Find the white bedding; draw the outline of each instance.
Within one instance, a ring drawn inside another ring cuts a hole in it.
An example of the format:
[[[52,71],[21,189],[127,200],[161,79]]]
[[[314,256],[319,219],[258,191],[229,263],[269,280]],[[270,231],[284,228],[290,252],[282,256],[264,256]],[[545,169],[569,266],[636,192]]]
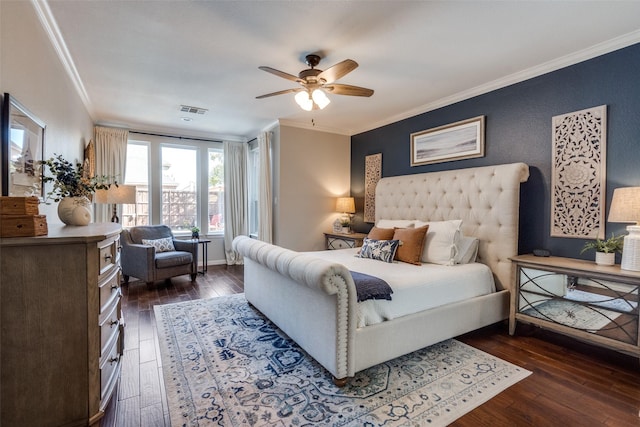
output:
[[[378,277],[386,281],[393,290],[392,300],[370,300],[358,303],[358,328],[378,323],[439,306],[490,293],[495,292],[495,286],[492,273],[488,266],[480,263],[461,264],[450,266],[425,263],[419,266],[401,262],[388,263],[375,260],[355,257],[358,249],[347,249],[311,252],[315,256],[344,265],[350,270]]]

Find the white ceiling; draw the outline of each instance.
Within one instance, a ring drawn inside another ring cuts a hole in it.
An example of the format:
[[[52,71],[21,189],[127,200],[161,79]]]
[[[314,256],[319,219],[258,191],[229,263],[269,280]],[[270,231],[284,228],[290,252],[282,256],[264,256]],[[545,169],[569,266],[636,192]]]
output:
[[[195,136],[251,138],[278,119],[287,124],[352,135],[569,65],[640,41],[640,1],[230,1],[120,1],[36,0],[36,5],[70,71],[93,119],[98,123],[148,131]],[[321,51],[321,70],[350,57],[361,65],[337,82],[375,89],[372,98],[329,95],[332,103],[322,111],[304,112],[295,103],[291,94],[256,100],[257,95],[297,87],[295,83],[257,69],[263,64],[294,75],[306,67],[304,55]],[[205,115],[191,115],[179,112],[181,104],[209,109]],[[181,117],[193,117],[192,122],[184,122]]]

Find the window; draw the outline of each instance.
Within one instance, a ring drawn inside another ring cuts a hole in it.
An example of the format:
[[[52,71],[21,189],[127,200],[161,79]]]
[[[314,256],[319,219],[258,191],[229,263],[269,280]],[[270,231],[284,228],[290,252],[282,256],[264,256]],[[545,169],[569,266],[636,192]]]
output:
[[[149,163],[149,143],[138,141],[129,141],[127,148],[127,157],[124,184],[136,186],[136,205],[123,205],[122,226],[127,227],[150,224],[149,209],[149,171],[148,167]]]
[[[192,147],[181,147],[161,145],[162,189],[161,213],[162,223],[170,227],[174,232],[189,231],[198,224],[197,197],[197,151]]]
[[[220,232],[224,232],[224,155],[222,149],[209,149],[208,154],[209,161],[208,166],[208,229],[210,233]]]
[[[176,235],[190,235],[191,228],[195,226],[200,227],[200,234],[221,234],[224,230],[224,155],[222,143],[217,142],[138,134],[131,132],[132,138],[128,143],[125,184],[137,186],[137,205],[123,206],[123,226],[127,227],[136,225],[159,224],[168,225]]]

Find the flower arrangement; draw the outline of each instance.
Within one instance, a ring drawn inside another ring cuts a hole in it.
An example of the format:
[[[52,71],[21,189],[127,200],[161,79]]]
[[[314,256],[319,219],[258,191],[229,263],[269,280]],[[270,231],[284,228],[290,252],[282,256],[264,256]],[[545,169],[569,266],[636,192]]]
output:
[[[53,182],[53,189],[47,193],[47,201],[51,199],[56,203],[66,197],[85,197],[91,201],[94,191],[101,189],[108,189],[112,184],[118,186],[117,182],[108,176],[99,176],[89,177],[82,163],[77,162],[75,165],[63,158],[61,154],[40,162],[50,170],[48,171],[54,176],[43,176],[43,182]]]
[[[611,237],[605,240],[597,239],[593,241],[587,242],[584,245],[581,254],[589,250],[595,250],[596,252],[613,253],[621,253],[623,249],[624,239],[624,235],[616,236],[612,233]]]

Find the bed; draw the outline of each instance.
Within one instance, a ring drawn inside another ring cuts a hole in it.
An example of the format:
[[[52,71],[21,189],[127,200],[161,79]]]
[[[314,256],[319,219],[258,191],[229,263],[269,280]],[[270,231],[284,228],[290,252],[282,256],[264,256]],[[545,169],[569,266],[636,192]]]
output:
[[[244,258],[244,288],[246,299],[274,323],[333,375],[336,384],[342,385],[359,371],[441,341],[507,319],[509,309],[509,292],[513,283],[510,257],[517,255],[518,247],[520,184],[529,178],[528,166],[523,163],[508,164],[383,178],[377,184],[375,196],[375,211],[376,225],[384,223],[398,224],[402,219],[414,224],[419,221],[430,223],[461,220],[461,235],[478,238],[477,262],[488,267],[494,289],[490,292],[363,326],[359,324],[359,305],[354,281],[350,269],[328,253],[297,252],[243,236],[234,239],[233,246]],[[429,264],[413,266],[429,275]]]

